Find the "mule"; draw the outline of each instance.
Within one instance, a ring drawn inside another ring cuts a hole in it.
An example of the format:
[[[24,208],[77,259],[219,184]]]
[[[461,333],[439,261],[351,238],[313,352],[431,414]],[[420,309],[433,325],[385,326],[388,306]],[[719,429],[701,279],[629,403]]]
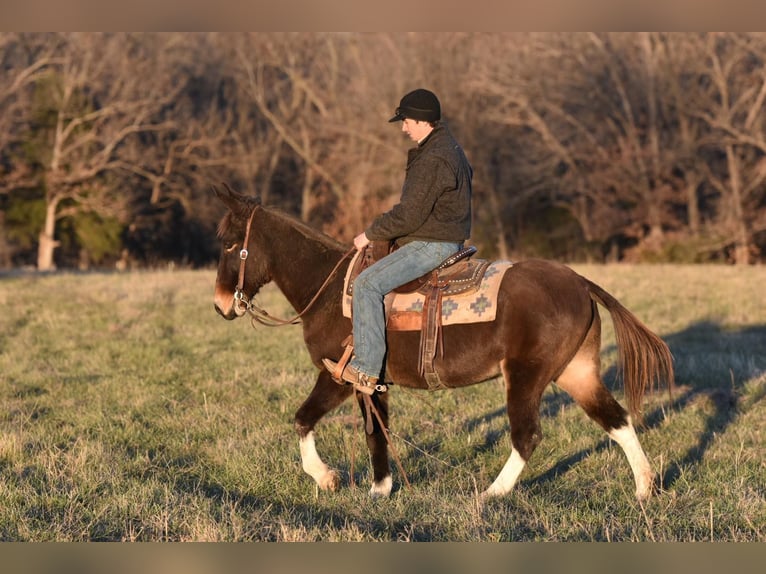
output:
[[[544,389],[553,382],[567,393],[623,449],[634,476],[637,498],[642,501],[653,493],[655,474],[638,440],[634,424],[640,420],[642,398],[649,387],[664,380],[670,388],[673,383],[672,357],[666,344],[608,292],[561,263],[534,259],[517,262],[506,272],[498,292],[496,318],[491,322],[443,326],[443,354],[434,363],[446,387],[460,388],[503,376],[512,447],[508,458],[495,480],[480,494],[485,497],[509,494],[542,438],[539,414]],[[336,383],[321,362],[324,357],[339,360],[352,323],[342,314],[341,293],[350,254],[348,247],[290,216],[262,205],[259,198],[242,195],[227,187],[213,190],[228,210],[218,226],[218,236],[222,243],[215,287],[215,309],[228,321],[252,311],[252,299],[265,284],[273,281],[301,318],[305,347],[319,371],[312,390],[295,414],[294,423],[298,436],[302,467],[323,490],[336,490],[340,485],[340,474],[321,459],[315,446],[315,428],[320,419],[353,395],[353,386]],[[362,393],[355,394],[363,416],[373,418],[366,437],[373,473],[370,496],[388,496],[393,488],[384,429],[388,428],[390,391],[372,396],[380,417],[372,417],[364,407]],[[387,333],[386,375],[395,385],[416,389],[429,388],[418,368],[419,331],[400,331]],[[597,303],[612,315],[628,411],[617,401],[603,383],[600,372],[601,322]],[[261,317],[271,317],[261,309]]]

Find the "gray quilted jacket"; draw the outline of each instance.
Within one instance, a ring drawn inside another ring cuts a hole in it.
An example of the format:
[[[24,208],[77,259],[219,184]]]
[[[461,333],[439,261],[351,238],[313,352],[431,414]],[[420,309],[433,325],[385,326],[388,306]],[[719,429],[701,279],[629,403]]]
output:
[[[461,147],[443,124],[438,124],[428,137],[415,148],[409,150],[405,178],[399,202],[390,210],[376,217],[365,233],[371,241],[396,241],[399,245],[416,240],[462,242],[470,237],[471,221],[472,169]]]

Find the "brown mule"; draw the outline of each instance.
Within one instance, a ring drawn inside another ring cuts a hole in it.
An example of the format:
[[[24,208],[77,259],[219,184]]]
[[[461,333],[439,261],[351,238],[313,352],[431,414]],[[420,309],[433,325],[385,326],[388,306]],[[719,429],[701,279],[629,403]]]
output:
[[[512,452],[494,482],[482,494],[487,497],[509,493],[542,437],[539,416],[542,393],[552,380],[563,389],[623,448],[634,475],[637,498],[644,499],[651,495],[654,474],[639,442],[632,421],[640,418],[642,398],[647,388],[655,382],[673,383],[672,357],[666,344],[605,290],[561,264],[543,260],[527,260],[516,263],[505,275],[499,291],[495,321],[443,327],[444,357],[438,357],[435,364],[446,387],[465,387],[502,375],[505,382],[507,412],[511,427]],[[353,394],[351,385],[338,385],[324,366],[321,358],[339,359],[352,325],[343,317],[340,296],[349,248],[285,214],[263,207],[258,199],[244,196],[227,188],[214,191],[229,210],[218,227],[222,245],[215,287],[215,308],[225,319],[234,319],[253,307],[251,299],[265,283],[273,281],[301,317],[305,345],[319,372],[312,390],[294,416],[303,468],[321,488],[335,490],[340,484],[339,475],[319,458],[313,434],[317,422]],[[419,332],[398,331],[388,333],[387,375],[396,385],[419,389],[429,388],[418,368]],[[617,340],[628,407],[625,411],[603,384],[600,375],[600,346],[601,324],[597,303],[611,313]],[[389,496],[392,486],[386,440],[376,417],[367,440],[373,467],[372,496]],[[384,426],[388,426],[388,392],[372,396]],[[361,397],[357,397],[363,416],[367,416]]]

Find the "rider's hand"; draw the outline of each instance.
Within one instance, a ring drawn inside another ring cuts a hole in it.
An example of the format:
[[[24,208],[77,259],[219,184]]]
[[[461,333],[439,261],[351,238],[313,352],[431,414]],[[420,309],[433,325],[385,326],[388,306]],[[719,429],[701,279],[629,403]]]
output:
[[[358,251],[364,249],[370,242],[365,233],[363,232],[354,238],[354,245]]]

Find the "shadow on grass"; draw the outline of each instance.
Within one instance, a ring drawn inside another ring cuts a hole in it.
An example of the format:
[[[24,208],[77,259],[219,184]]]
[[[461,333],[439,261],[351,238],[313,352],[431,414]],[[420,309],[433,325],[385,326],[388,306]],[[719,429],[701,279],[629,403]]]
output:
[[[302,527],[331,528],[339,533],[353,524],[360,525],[360,530],[379,540],[407,533],[406,519],[390,525],[372,515],[364,516],[341,505],[325,507],[321,504],[299,502],[268,487],[249,492],[216,477],[218,468],[204,457],[195,453],[178,456],[167,453],[167,458],[139,471],[145,480],[156,479],[167,485],[176,493],[179,500],[205,499],[210,505],[203,508],[222,526],[216,533],[222,540],[272,542],[284,541],[292,529],[300,536]],[[95,522],[91,529],[89,540],[119,542],[129,537],[126,528],[135,533],[135,541],[184,541],[195,535],[194,525],[179,519],[169,520],[161,527],[154,521],[137,515],[123,517],[124,524],[117,523],[109,516]],[[235,517],[245,528],[238,534],[230,530],[226,519]],[[310,479],[306,477],[306,489],[311,489]]]
[[[679,371],[679,383],[671,399],[651,409],[645,414],[643,430],[660,429],[670,413],[683,411],[698,400],[708,401],[703,429],[688,448],[667,464],[660,479],[663,489],[670,489],[687,466],[700,463],[716,437],[723,433],[736,422],[744,410],[752,408],[763,400],[765,393],[749,398],[747,406],[740,400],[746,383],[766,367],[766,325],[737,330],[728,330],[712,322],[700,322],[665,338],[677,362],[685,364]],[[323,508],[319,505],[283,502],[278,496],[262,496],[229,489],[206,476],[187,476],[184,481],[176,482],[176,488],[190,492],[200,492],[220,506],[235,500],[239,509],[247,514],[290,515],[294,524],[304,515],[308,523],[325,525],[340,531],[351,523],[359,525],[372,537],[394,539],[399,535],[424,540],[439,538],[439,533],[415,533],[405,519],[399,524],[360,515],[341,507]],[[489,451],[507,438],[506,409],[502,406],[487,413],[467,420],[464,428],[471,433],[483,426],[503,421],[502,428],[487,429],[482,442],[474,447],[474,454]],[[556,480],[589,456],[610,448],[611,440],[605,436],[595,444],[568,456],[543,473],[522,481],[530,485],[540,485]],[[421,452],[412,452],[402,460],[410,480],[415,483],[432,479],[432,470],[417,460],[425,453],[437,460],[449,459],[439,437],[416,445]],[[573,404],[568,395],[560,390],[543,395],[541,410],[542,417],[557,419],[563,408]],[[721,372],[697,375],[693,367],[699,363],[699,358],[718,353],[725,361],[716,363]],[[610,368],[603,374],[607,385],[614,389],[622,388],[615,368]],[[251,537],[262,540],[276,540],[280,533],[265,528],[260,532],[250,532]],[[747,360],[737,360],[727,367],[725,360],[727,353],[745,353]],[[338,468],[343,473],[353,472],[356,485],[363,483],[362,469],[354,469]],[[401,490],[402,484],[397,484],[394,491]],[[445,460],[451,467],[455,461]]]
[[[766,372],[766,326],[760,325],[731,331],[713,322],[705,321],[692,324],[682,331],[663,337],[670,348],[676,364],[705,365],[705,356],[719,355],[718,372],[710,372],[709,365],[704,374],[696,372],[690,368],[677,369],[677,384],[669,404],[656,407],[644,416],[643,430],[660,427],[669,412],[681,411],[697,400],[707,400],[712,407],[697,441],[675,460],[670,461],[661,478],[663,488],[669,489],[679,477],[684,467],[700,463],[716,436],[724,433],[739,417],[743,411],[740,399],[745,382]],[[606,437],[591,448],[584,449],[560,461],[553,467],[529,482],[534,483],[550,481],[566,472],[583,459],[608,447],[611,441]],[[554,416],[562,401],[571,404],[572,400],[562,393],[545,395],[542,411]],[[603,373],[605,384],[613,391],[622,386],[615,366]],[[750,401],[749,409],[764,399],[765,392]],[[731,354],[732,360],[726,362],[727,353]],[[605,352],[616,351],[612,345]]]
[[[392,518],[386,513],[365,512],[354,506],[348,507],[344,504],[309,502],[297,502],[289,497],[270,492],[262,495],[243,492],[237,488],[232,489],[207,477],[191,475],[176,483],[176,490],[195,495],[201,493],[216,506],[221,509],[236,508],[236,513],[247,520],[258,516],[248,527],[243,541],[279,542],[286,541],[283,527],[295,529],[297,536],[303,536],[302,528],[322,530],[328,534],[310,534],[324,540],[333,531],[339,533],[349,529],[352,525],[371,540],[392,541],[402,540],[418,541],[447,540],[448,528],[432,524],[425,528],[414,527],[410,517]],[[367,488],[360,487],[357,481],[358,496],[367,497]],[[308,477],[304,477],[308,489],[313,487]],[[365,499],[361,506],[369,504]],[[346,484],[341,488],[350,488]]]
[[[755,326],[734,330],[727,329],[711,321],[696,322],[683,330],[665,337],[677,364],[689,365],[677,370],[676,386],[669,403],[659,406],[645,414],[642,430],[658,428],[667,417],[667,413],[681,411],[697,400],[708,400],[713,407],[697,440],[679,459],[670,462],[661,478],[663,488],[671,488],[685,466],[700,463],[715,437],[723,433],[737,420],[743,410],[739,400],[745,382],[766,372],[766,326]],[[578,452],[561,460],[549,470],[531,480],[532,483],[547,482],[563,474],[584,459],[607,448],[611,441],[605,437],[592,447]],[[542,399],[540,412],[542,418],[556,418],[563,407],[574,404],[569,395],[554,388],[554,392],[546,392]],[[506,420],[506,407],[504,406],[465,422],[465,429],[469,432],[499,419]],[[491,450],[508,434],[509,428],[501,430],[491,429],[486,432],[483,443],[476,447],[476,454]],[[602,374],[605,383],[611,391],[622,390],[622,384],[615,365]],[[439,459],[440,445],[438,439],[421,446],[428,453]],[[717,369],[711,369],[706,360],[712,355],[718,355]],[[751,400],[751,406],[764,398],[763,393]],[[605,353],[616,352],[612,346],[605,349]],[[732,360],[726,361],[727,354],[731,354]],[[698,373],[701,367],[705,373]]]

